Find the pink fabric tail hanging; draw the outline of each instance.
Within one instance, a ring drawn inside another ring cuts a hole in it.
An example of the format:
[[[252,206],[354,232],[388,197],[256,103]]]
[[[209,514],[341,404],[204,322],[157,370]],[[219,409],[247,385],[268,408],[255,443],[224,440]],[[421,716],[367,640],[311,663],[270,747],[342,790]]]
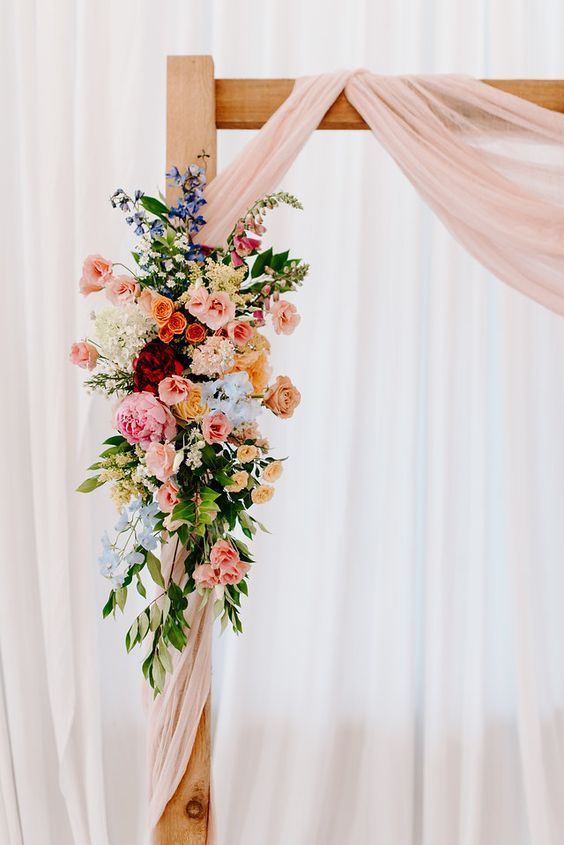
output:
[[[235,223],[258,197],[273,192],[330,106],[342,90],[421,195],[455,237],[479,261],[503,281],[555,312],[564,314],[564,116],[546,110],[472,79],[455,76],[382,77],[362,70],[298,79],[290,97],[239,155],[207,188],[206,224],[200,235],[202,243],[221,244]],[[198,611],[199,597],[192,597],[188,611],[191,643],[184,653],[175,657],[175,670],[164,691],[149,707],[150,823],[155,826],[178,786],[188,764],[201,714],[209,693],[211,677],[211,610]],[[166,579],[174,566],[183,568],[183,554],[174,559],[174,549],[164,547],[163,572]],[[216,843],[212,812],[208,845]]]

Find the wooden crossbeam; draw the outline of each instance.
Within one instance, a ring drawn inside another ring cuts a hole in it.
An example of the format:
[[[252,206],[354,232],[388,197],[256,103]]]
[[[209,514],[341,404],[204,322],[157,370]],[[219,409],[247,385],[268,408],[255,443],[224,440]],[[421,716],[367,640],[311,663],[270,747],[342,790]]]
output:
[[[292,90],[294,83],[294,79],[215,79],[216,125],[217,129],[259,129],[288,97]],[[564,113],[564,80],[483,80],[484,83],[551,110]],[[323,130],[365,130],[369,128],[363,119],[342,93],[328,111],[318,127]]]

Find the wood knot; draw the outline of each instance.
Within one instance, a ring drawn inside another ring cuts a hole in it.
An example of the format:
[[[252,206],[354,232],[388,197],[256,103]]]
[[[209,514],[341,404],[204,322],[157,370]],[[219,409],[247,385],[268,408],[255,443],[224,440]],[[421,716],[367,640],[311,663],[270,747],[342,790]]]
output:
[[[196,799],[192,799],[187,803],[186,808],[186,812],[189,818],[196,820],[202,819],[204,817],[205,811],[204,807],[201,801]]]

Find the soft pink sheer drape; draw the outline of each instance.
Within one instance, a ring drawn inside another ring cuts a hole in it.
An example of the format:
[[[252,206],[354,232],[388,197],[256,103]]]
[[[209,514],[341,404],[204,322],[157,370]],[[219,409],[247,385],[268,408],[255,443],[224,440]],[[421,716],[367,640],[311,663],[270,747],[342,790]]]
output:
[[[423,197],[461,244],[498,278],[557,313],[564,314],[564,116],[543,109],[471,79],[451,76],[417,77],[382,77],[363,71],[329,74],[297,80],[293,93],[231,165],[207,188],[206,224],[200,239],[209,244],[221,243],[235,222],[258,197],[275,190],[320,120],[342,90]],[[194,601],[188,610],[192,622],[191,647],[176,658],[175,671],[162,695],[151,704],[149,716],[149,745],[151,788],[150,822],[156,824],[186,769],[199,720],[209,691],[211,674],[211,617],[208,609],[200,614]],[[174,550],[165,547],[163,569],[166,576],[174,564]],[[215,842],[214,832],[210,830],[209,845]],[[182,557],[175,564],[182,567]]]

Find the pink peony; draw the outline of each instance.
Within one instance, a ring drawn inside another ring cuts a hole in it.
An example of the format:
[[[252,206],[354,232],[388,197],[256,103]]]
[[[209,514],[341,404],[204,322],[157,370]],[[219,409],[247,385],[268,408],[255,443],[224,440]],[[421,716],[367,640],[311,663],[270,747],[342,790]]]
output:
[[[100,291],[105,287],[112,277],[112,263],[105,259],[99,255],[90,255],[85,260],[83,266],[82,275],[79,284],[80,292],[85,296],[93,292]]]
[[[272,303],[270,308],[270,312],[272,319],[274,328],[276,333],[288,335],[292,333],[300,322],[301,318],[297,311],[296,307],[291,303],[281,299]]]
[[[93,344],[86,342],[78,342],[72,344],[69,358],[72,363],[84,369],[92,370],[95,368],[99,354],[97,349]]]
[[[212,414],[208,414],[204,416],[202,424],[202,433],[207,443],[212,444],[226,441],[233,428],[231,423],[227,417],[223,412],[217,412]]]
[[[115,415],[115,427],[126,438],[130,444],[139,444],[146,450],[152,441],[166,441],[172,439],[176,433],[176,424],[173,416],[169,409],[151,394],[146,392],[137,392],[125,397],[117,407]]]
[[[206,314],[208,305],[208,295],[207,290],[203,287],[199,287],[192,294],[186,305],[186,309],[191,315],[201,319]]]
[[[159,399],[164,403],[168,405],[175,405],[185,400],[195,385],[190,380],[178,375],[171,375],[162,380],[158,386],[158,391]]]
[[[130,277],[124,275],[112,277],[106,286],[106,295],[114,305],[118,305],[133,302],[139,294],[140,289],[139,285]]]
[[[174,460],[176,455],[175,446],[154,441],[148,447],[145,456],[145,463],[148,471],[162,482],[166,482],[173,473]]]
[[[169,480],[161,486],[157,492],[156,497],[160,510],[165,513],[171,513],[176,505],[179,501],[178,495],[179,489],[177,485]]]
[[[219,584],[235,584],[239,582],[250,568],[248,564],[242,561],[238,553],[228,541],[224,540],[218,540],[214,544],[210,553],[210,562],[212,569],[218,574]]]
[[[254,331],[249,323],[233,321],[228,323],[226,328],[228,337],[239,346],[244,346],[253,338]]]
[[[212,589],[219,584],[219,573],[215,571],[210,564],[203,564],[195,567],[193,574],[194,581],[203,588]]]
[[[213,330],[217,330],[234,319],[235,313],[235,303],[232,301],[227,293],[223,292],[210,293],[207,299],[206,310],[200,317],[200,321]]]

